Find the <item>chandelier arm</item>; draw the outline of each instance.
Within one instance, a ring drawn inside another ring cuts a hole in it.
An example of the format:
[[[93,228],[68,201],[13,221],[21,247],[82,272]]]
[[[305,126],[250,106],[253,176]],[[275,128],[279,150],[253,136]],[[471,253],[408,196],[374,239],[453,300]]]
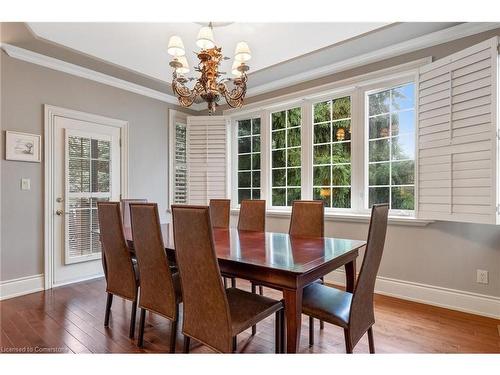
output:
[[[218,88],[220,92],[224,97],[228,105],[234,108],[242,107],[243,103],[243,99],[245,96],[247,88],[246,85],[246,74],[237,82],[235,82],[235,87],[231,90],[228,89],[224,82],[219,82]]]

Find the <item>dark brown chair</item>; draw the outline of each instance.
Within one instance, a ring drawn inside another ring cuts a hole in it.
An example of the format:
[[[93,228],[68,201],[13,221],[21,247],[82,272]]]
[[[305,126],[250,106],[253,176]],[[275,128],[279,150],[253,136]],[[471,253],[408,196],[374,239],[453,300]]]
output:
[[[210,213],[212,225],[213,228],[217,228],[228,229],[230,222],[230,199],[211,199],[209,203]],[[236,287],[236,278],[229,275],[223,275],[224,285],[227,288],[227,278],[230,278],[232,287]]]
[[[170,345],[170,352],[175,354],[175,346],[177,334],[179,311],[179,305],[182,300],[180,288],[180,282],[178,273],[172,273],[165,251],[158,212],[157,203],[130,203],[130,209],[134,247],[140,272],[141,288],[139,299],[139,306],[141,310],[138,341],[138,346],[143,348],[143,342],[146,310],[171,320]]]
[[[346,352],[351,354],[354,347],[367,331],[368,335],[370,353],[375,353],[372,327],[375,322],[373,304],[374,286],[384,247],[387,226],[388,204],[381,204],[372,206],[371,217],[365,254],[357,282],[353,293],[346,292],[314,282],[303,290],[303,303],[302,312],[307,315],[344,328]]]
[[[265,210],[266,200],[242,200],[240,205],[240,209],[238,225],[238,230],[246,231],[263,232],[265,231]]]
[[[266,318],[272,314],[276,314],[276,352],[282,352],[283,324],[283,303],[272,299],[234,288],[224,288],[215,251],[212,228],[208,207],[175,205],[172,207],[174,236],[176,255],[180,274],[183,297],[183,316],[184,352],[189,353],[190,337],[219,352],[229,353],[236,351],[236,336],[259,321]]]
[[[127,228],[131,227],[130,205],[132,203],[143,203],[147,202],[147,199],[137,198],[139,199],[121,199],[121,210],[123,226]]]
[[[292,211],[289,229],[289,233],[291,236],[304,237],[324,237],[324,202],[319,200],[307,201],[309,200],[295,200],[292,204]],[[309,329],[311,332],[314,328],[314,318],[309,316]],[[320,329],[324,329],[324,322],[320,320]],[[324,285],[324,278],[321,276],[320,280]],[[314,337],[311,333],[309,337]]]
[[[100,231],[100,235],[103,251],[103,262],[106,278],[106,284],[107,300],[105,313],[104,326],[108,328],[110,312],[114,295],[132,301],[132,308],[129,335],[130,339],[134,337],[137,305],[137,299],[139,284],[139,276],[138,271],[132,260],[130,252],[125,240],[121,218],[119,202],[97,202]]]

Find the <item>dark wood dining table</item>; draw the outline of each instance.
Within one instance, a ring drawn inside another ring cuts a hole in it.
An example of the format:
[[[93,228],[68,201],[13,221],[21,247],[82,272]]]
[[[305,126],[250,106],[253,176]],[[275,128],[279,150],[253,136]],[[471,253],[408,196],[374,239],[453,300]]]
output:
[[[356,260],[359,249],[365,246],[366,242],[357,240],[322,237],[318,238],[296,237],[284,233],[239,231],[235,228],[227,229],[214,228],[213,232],[216,252],[221,272],[235,277],[249,280],[261,285],[276,289],[282,290],[285,307],[286,321],[286,350],[289,354],[298,352],[301,326],[302,292],[304,287],[332,271],[344,266],[346,275],[346,290],[352,292],[354,289],[356,273]],[[172,228],[172,224],[162,224],[161,228],[166,252],[170,259],[175,259],[175,251]],[[124,228],[125,237],[132,252],[133,250],[133,240],[130,228]]]

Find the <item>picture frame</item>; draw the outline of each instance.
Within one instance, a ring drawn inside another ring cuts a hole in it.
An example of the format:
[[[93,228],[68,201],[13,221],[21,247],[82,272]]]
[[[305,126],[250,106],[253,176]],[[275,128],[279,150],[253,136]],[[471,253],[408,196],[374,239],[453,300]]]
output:
[[[33,162],[41,162],[41,135],[12,131],[6,131],[5,152],[6,160]]]

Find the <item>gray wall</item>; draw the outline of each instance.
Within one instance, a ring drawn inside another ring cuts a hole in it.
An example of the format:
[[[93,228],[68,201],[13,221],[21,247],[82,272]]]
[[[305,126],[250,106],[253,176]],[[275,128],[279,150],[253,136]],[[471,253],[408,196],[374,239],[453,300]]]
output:
[[[11,58],[1,51],[1,143],[3,149],[5,130],[15,130],[43,135],[43,105],[48,104],[129,121],[129,196],[145,198],[159,203],[161,213],[164,213],[167,205],[167,144],[168,105],[166,103],[95,82]],[[6,280],[43,273],[43,163],[34,163],[7,161],[2,151],[1,170],[1,231],[0,280]],[[23,177],[31,179],[31,191],[20,191],[20,181]]]

